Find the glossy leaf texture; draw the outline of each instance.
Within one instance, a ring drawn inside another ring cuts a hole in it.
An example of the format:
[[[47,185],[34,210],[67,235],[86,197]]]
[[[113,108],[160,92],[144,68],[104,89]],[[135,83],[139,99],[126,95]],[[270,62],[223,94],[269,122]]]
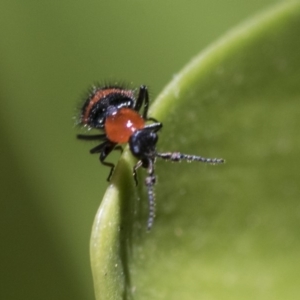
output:
[[[158,180],[156,187],[157,215],[153,230],[148,234],[146,230],[147,212],[147,195],[144,183],[145,170],[139,170],[140,184],[136,188],[130,171],[135,162],[127,149],[121,159],[95,218],[91,241],[91,259],[97,300],[104,299],[292,299],[300,293],[300,244],[299,240],[300,216],[299,159],[300,143],[299,135],[300,121],[300,2],[288,2],[256,17],[230,32],[195,58],[178,74],[153,103],[150,114],[164,124],[157,147],[159,151],[177,151],[209,157],[224,157],[227,164],[214,166],[197,163],[173,163],[157,160],[156,169]]]

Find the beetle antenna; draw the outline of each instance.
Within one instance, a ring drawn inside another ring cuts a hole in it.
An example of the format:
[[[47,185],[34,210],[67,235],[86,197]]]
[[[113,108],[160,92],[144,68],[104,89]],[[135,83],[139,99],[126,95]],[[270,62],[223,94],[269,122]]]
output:
[[[155,216],[155,196],[154,189],[153,187],[156,181],[156,178],[154,174],[154,167],[153,163],[155,163],[151,160],[149,160],[148,170],[147,171],[148,175],[145,179],[145,185],[147,186],[148,194],[148,198],[149,212],[147,224],[147,230],[150,231],[153,225],[154,220]]]
[[[221,158],[207,158],[200,156],[185,154],[183,154],[179,152],[168,152],[164,153],[156,153],[156,156],[161,158],[165,160],[169,160],[175,162],[180,162],[181,160],[185,160],[189,162],[194,161],[199,161],[204,163],[215,164],[220,164],[225,162],[225,160]]]

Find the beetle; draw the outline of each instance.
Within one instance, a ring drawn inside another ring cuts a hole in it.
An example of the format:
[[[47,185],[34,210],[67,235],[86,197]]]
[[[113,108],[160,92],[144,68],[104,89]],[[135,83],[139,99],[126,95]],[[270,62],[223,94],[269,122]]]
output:
[[[134,90],[124,88],[120,86],[115,86],[95,87],[83,105],[81,111],[79,124],[87,127],[101,130],[102,134],[92,135],[84,135],[80,134],[76,136],[82,140],[96,140],[102,142],[90,150],[90,154],[100,153],[100,162],[111,169],[110,170],[107,180],[110,181],[115,165],[106,161],[107,156],[114,150],[123,150],[121,145],[127,143],[132,154],[138,160],[133,169],[133,178],[138,185],[137,174],[137,169],[141,167],[147,169],[147,175],[145,179],[145,183],[148,193],[148,197],[149,211],[147,225],[148,231],[152,228],[155,216],[155,201],[154,186],[156,182],[155,168],[154,167],[156,158],[177,162],[182,160],[191,161],[197,161],[205,163],[216,164],[224,163],[224,159],[220,158],[206,158],[201,156],[179,153],[181,152],[168,152],[162,153],[157,151],[156,147],[158,140],[158,133],[164,125],[155,119],[148,117],[149,97],[147,86],[143,85],[139,88],[138,96],[135,96]]]

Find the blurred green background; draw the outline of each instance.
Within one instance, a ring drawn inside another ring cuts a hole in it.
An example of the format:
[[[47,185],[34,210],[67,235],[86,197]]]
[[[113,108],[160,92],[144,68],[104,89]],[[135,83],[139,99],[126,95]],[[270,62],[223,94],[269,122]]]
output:
[[[65,299],[94,299],[89,257],[89,241],[92,222],[106,187],[107,169],[100,167],[97,158],[89,155],[90,144],[78,142],[74,137],[78,131],[74,124],[74,119],[86,90],[92,83],[109,79],[148,85],[153,99],[181,68],[196,54],[237,24],[278,2],[273,0],[240,1],[236,0],[190,1],[76,1],[14,1],[2,0],[0,6],[0,123],[1,145],[0,168],[1,183],[0,206],[0,232],[1,248],[0,299]]]

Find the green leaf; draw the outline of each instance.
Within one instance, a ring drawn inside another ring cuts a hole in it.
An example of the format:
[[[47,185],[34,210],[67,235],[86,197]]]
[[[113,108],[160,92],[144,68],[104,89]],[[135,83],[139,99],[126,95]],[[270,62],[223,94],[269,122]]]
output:
[[[153,104],[150,115],[163,122],[164,126],[157,147],[159,151],[177,151],[211,157],[223,157],[228,162],[224,165],[212,166],[194,162],[190,164],[183,162],[179,164],[157,161],[156,166],[158,181],[156,186],[157,216],[151,233],[146,232],[147,210],[147,195],[143,182],[146,170],[139,170],[140,185],[136,188],[130,171],[135,162],[127,149],[122,157],[96,216],[91,239],[91,259],[97,299],[293,299],[300,293],[300,244],[299,239],[300,191],[299,184],[300,72],[300,2],[292,2],[281,5],[234,30],[198,56],[174,78]]]

